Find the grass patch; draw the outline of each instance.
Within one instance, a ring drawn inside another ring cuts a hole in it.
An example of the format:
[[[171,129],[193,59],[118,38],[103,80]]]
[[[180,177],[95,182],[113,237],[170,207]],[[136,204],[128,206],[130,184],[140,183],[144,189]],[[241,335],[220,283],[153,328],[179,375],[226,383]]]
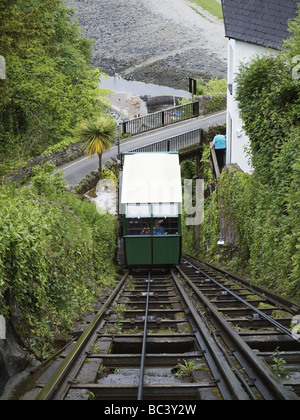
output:
[[[215,0],[190,0],[191,2],[196,4],[202,8],[207,11],[211,14],[219,19],[223,19],[222,7],[220,3],[219,3]]]

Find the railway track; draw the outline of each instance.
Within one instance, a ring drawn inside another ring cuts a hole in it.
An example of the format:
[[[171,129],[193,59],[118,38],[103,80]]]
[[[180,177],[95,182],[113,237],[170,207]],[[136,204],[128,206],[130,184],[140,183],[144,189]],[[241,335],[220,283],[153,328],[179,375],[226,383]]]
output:
[[[263,370],[267,364],[280,378],[281,383],[288,391],[292,390],[295,394],[300,395],[300,335],[295,335],[292,329],[293,323],[299,319],[300,307],[297,303],[288,300],[276,295],[264,288],[252,284],[225,271],[189,257],[179,269],[182,276],[195,295],[195,299],[199,301],[209,320],[214,335],[218,336],[218,341],[223,343],[234,361],[239,361],[246,356],[250,360],[254,354],[256,359],[260,359],[263,363]],[[258,371],[252,379],[257,383]],[[284,392],[279,391],[278,397]],[[243,367],[247,370],[247,365]]]
[[[289,310],[289,322],[299,308],[294,305],[287,307],[287,301],[275,307],[275,297],[261,296],[220,272],[197,261],[189,259],[183,265],[172,270],[135,270],[126,274],[106,302],[95,315],[81,337],[70,345],[37,380],[34,389],[24,398],[42,400],[76,400],[80,399],[113,400],[169,400],[257,400],[298,399],[299,385],[295,375],[281,379],[272,372],[265,362],[272,364],[277,354],[279,372],[283,372],[283,355],[290,368],[296,369],[300,360],[300,344],[288,335],[288,315],[276,320],[283,328],[268,322],[272,312]],[[278,346],[283,353],[274,352]]]

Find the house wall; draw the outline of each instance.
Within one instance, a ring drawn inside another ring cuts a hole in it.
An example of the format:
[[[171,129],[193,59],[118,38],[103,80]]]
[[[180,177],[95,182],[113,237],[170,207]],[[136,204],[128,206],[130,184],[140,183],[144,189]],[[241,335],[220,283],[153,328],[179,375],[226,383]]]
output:
[[[229,41],[228,54],[228,89],[227,112],[227,164],[232,163],[237,163],[244,172],[252,173],[252,168],[250,162],[249,163],[250,158],[247,154],[246,149],[249,148],[249,139],[246,135],[243,129],[243,123],[239,115],[239,110],[237,101],[235,100],[236,90],[235,76],[239,71],[240,64],[249,62],[257,56],[277,54],[276,50],[230,39]],[[229,88],[231,84],[233,88]]]

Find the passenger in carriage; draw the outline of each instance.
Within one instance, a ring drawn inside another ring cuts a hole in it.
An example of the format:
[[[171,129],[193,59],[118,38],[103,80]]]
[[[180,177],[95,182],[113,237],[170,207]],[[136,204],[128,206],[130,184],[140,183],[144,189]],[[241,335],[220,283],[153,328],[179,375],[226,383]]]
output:
[[[145,225],[143,229],[140,233],[140,235],[150,235],[151,233],[149,225]]]
[[[160,226],[163,221],[162,220],[160,220],[155,221],[153,234],[159,236],[161,236],[166,234],[164,229]]]

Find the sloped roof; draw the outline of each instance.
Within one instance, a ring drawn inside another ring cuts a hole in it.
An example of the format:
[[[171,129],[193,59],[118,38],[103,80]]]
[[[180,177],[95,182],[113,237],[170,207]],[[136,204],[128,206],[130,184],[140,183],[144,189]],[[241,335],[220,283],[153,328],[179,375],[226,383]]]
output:
[[[182,203],[181,171],[178,153],[138,153],[136,154],[129,154],[124,156],[123,178],[122,183],[121,204],[151,203]]]
[[[297,16],[299,0],[222,0],[226,37],[245,42],[275,49],[281,49],[283,40],[288,39],[291,35],[288,31],[288,20],[293,19]]]

